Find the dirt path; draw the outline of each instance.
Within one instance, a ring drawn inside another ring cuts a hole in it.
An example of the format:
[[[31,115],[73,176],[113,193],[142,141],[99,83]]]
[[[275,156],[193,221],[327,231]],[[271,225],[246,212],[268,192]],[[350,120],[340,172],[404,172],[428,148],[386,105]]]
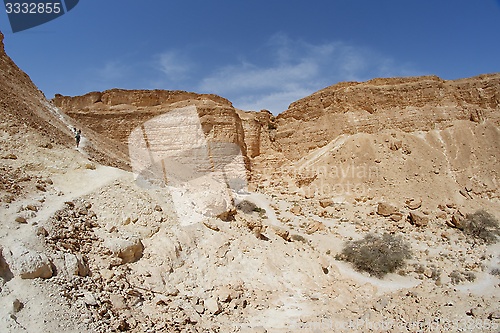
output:
[[[52,214],[63,206],[64,202],[89,194],[100,188],[105,186],[118,179],[128,177],[132,180],[132,177],[130,173],[116,168],[104,166],[97,166],[95,170],[83,169],[72,170],[64,174],[51,177],[54,183],[54,187],[58,189],[62,195],[49,196],[46,200],[43,208],[37,214],[36,220],[41,222],[47,220]]]

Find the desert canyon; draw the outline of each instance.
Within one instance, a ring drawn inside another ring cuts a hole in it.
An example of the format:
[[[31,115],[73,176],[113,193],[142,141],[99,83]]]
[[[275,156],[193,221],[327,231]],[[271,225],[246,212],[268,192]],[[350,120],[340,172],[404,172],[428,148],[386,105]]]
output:
[[[500,73],[494,73],[456,80],[444,80],[436,76],[374,79],[366,82],[340,82],[295,102],[277,116],[268,111],[243,111],[221,96],[182,91],[114,89],[77,96],[57,95],[50,101],[5,52],[0,33],[0,169],[0,332],[455,332],[500,332],[500,246],[498,242],[500,211]],[[410,252],[403,264],[390,271],[362,271],[347,260],[344,249],[369,235],[386,235],[406,244]],[[497,222],[471,231],[467,226],[474,218]],[[75,148],[73,128],[82,129],[81,147]],[[152,158],[143,169],[141,162]]]

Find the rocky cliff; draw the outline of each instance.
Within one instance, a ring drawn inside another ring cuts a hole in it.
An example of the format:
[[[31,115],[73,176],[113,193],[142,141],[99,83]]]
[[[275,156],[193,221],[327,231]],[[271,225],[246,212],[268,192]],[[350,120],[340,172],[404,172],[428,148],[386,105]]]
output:
[[[236,110],[228,100],[212,94],[199,94],[181,91],[154,90],[154,91],[114,89],[102,92],[92,92],[82,96],[73,97],[58,95],[53,99],[53,103],[73,119],[119,143],[126,145],[131,132],[149,120],[176,109],[192,105],[196,107],[203,130],[207,138],[213,142],[233,143],[239,147],[246,161],[247,167],[250,168],[248,157],[255,157],[271,147],[269,136],[271,119],[272,115],[265,111],[259,113]]]
[[[361,83],[355,82],[340,83],[324,89],[291,104],[288,110],[278,116],[276,139],[286,157],[295,161],[310,150],[323,146],[341,134],[368,133],[376,133],[385,129],[397,129],[405,132],[424,131],[449,127],[454,120],[469,120],[477,122],[487,119],[498,125],[500,121],[500,74],[493,74],[452,81],[443,80],[435,76],[400,78],[376,79]]]
[[[43,93],[35,86],[27,74],[20,70],[17,66],[5,52],[3,42],[4,36],[0,31],[0,105],[2,116],[2,126],[4,130],[10,133],[15,133],[29,129],[31,131],[42,131],[55,142],[69,144],[69,131],[59,119],[54,119],[54,115],[51,111]]]
[[[152,91],[114,89],[103,92],[92,92],[82,96],[73,97],[58,95],[53,99],[54,104],[62,109],[66,114],[99,133],[122,144],[127,144],[127,137],[133,129],[148,120],[176,108],[192,105],[197,107],[206,134],[223,141],[236,143],[250,160],[260,156],[259,160],[273,161],[278,165],[301,158],[310,151],[326,145],[340,135],[360,133],[374,134],[386,129],[393,129],[405,132],[425,131],[449,128],[454,120],[465,120],[478,123],[487,120],[498,126],[500,122],[500,73],[452,81],[447,81],[434,76],[376,79],[361,83],[355,82],[340,83],[324,89],[291,104],[288,110],[276,117],[267,111],[249,112],[234,109],[230,101],[216,95],[185,92],[156,90]]]
[[[47,100],[44,95],[33,83],[27,74],[20,70],[5,52],[3,42],[3,34],[0,33],[0,86],[0,108],[2,115],[1,129],[14,136],[14,140],[21,140],[29,133],[36,136],[37,144],[43,146],[49,146],[53,144],[61,144],[67,147],[75,146],[72,129],[76,125],[74,120],[64,115]],[[86,134],[86,146],[82,147],[92,159],[101,163],[127,169],[128,165],[126,150],[122,147],[108,143],[99,133],[88,130]]]

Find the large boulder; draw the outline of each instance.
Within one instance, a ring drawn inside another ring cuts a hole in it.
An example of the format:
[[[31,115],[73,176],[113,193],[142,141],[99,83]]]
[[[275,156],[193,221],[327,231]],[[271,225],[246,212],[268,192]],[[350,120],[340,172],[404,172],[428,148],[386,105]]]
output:
[[[21,244],[18,244],[3,250],[5,261],[14,276],[19,276],[24,279],[45,278],[51,278],[53,273],[52,269],[52,265],[48,257],[43,253],[28,249],[28,248]]]
[[[0,278],[2,278],[6,280],[10,279],[12,277],[12,273],[9,268],[3,256],[3,249],[4,248],[0,247]]]
[[[81,254],[77,254],[77,255],[69,253],[65,253],[64,256],[64,260],[66,272],[70,275],[79,276],[87,276],[89,273],[89,268]]]

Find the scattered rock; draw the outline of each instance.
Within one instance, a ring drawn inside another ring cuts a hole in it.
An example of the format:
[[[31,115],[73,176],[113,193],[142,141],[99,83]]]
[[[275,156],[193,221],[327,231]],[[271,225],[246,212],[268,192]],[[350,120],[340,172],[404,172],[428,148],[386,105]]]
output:
[[[306,231],[307,234],[312,234],[318,231],[323,231],[326,229],[323,223],[318,221],[310,221],[308,225]]]
[[[46,188],[42,185],[41,184],[37,184],[36,186],[36,190],[37,189],[42,192],[46,192]]]
[[[333,201],[330,199],[322,199],[318,201],[320,202],[319,203],[322,208],[325,208],[330,206],[333,205]]]
[[[395,140],[390,143],[389,148],[394,151],[396,151],[402,148],[403,147],[403,143],[402,140]]]
[[[128,331],[130,328],[130,326],[126,319],[122,318],[119,318],[114,321],[112,326],[115,330],[116,331],[121,331],[119,332]]]
[[[30,210],[31,211],[36,212],[38,211],[38,207],[35,206],[30,204],[31,205],[27,205],[26,208],[26,210]]]
[[[433,270],[431,268],[427,267],[424,270],[423,274],[428,278],[431,278],[434,274],[433,275]]]
[[[441,212],[443,211],[439,212],[436,214],[436,218],[439,219],[443,219],[443,220],[447,218],[447,216],[446,212]]]
[[[89,269],[86,263],[81,254],[76,255],[69,253],[65,253],[64,255],[65,267],[68,274],[68,275],[81,276],[87,276],[89,273]]]
[[[2,157],[4,159],[6,159],[17,160],[17,156],[15,154],[9,153],[11,154],[8,154]]]
[[[252,214],[258,208],[256,204],[250,201],[246,200],[242,200],[242,201],[236,204],[236,209],[243,212],[247,214]]]
[[[10,203],[14,202],[15,198],[13,195],[6,194],[1,200],[2,201],[6,203]]]
[[[410,199],[405,202],[406,203],[406,207],[410,209],[411,210],[415,210],[421,207],[422,205],[422,199]]]
[[[178,296],[180,292],[176,287],[171,286],[167,288],[166,287],[164,294],[165,292],[165,295],[173,297]]]
[[[377,210],[377,214],[387,217],[393,214],[399,213],[399,212],[398,208],[391,204],[383,202],[380,202],[378,205]]]
[[[98,304],[96,297],[90,292],[84,292],[83,295],[83,300],[86,305],[93,306],[97,306]]]
[[[188,322],[192,324],[195,324],[201,321],[202,319],[200,315],[193,306],[189,305],[184,305],[184,307],[183,309],[188,318]]]
[[[447,208],[446,205],[440,204],[439,203],[437,207],[439,207],[437,208],[444,212],[446,212]]]
[[[15,222],[22,224],[26,224],[27,222],[26,218],[22,216],[18,216],[17,218],[16,216]]]
[[[315,193],[314,191],[310,189],[306,189],[306,191],[305,196],[304,194],[305,199],[313,199],[315,197]]]
[[[92,163],[86,163],[85,165],[85,169],[92,170],[96,170],[96,165]]]
[[[484,111],[482,110],[473,110],[475,111],[471,111],[470,117],[470,121],[478,123],[483,121],[485,118]]]
[[[459,192],[461,195],[468,199],[473,199],[469,192],[465,189],[461,189]]]
[[[218,225],[212,220],[210,219],[208,219],[203,221],[203,225],[204,225],[209,229],[217,232],[221,230],[220,229]]]
[[[205,309],[203,305],[199,304],[195,305],[193,307],[197,313],[202,314],[204,313]]]
[[[424,227],[428,225],[429,219],[428,217],[420,213],[416,212],[410,212],[408,218],[410,222],[411,223],[416,226],[419,227]]]
[[[168,305],[171,300],[166,296],[162,294],[157,294],[152,301],[155,305],[161,306],[165,306]]]
[[[465,217],[461,212],[457,210],[452,216],[451,220],[446,223],[450,226],[458,229],[463,230],[465,226],[464,225]]]
[[[12,306],[13,313],[17,313],[23,309],[24,308],[24,304],[18,299],[16,299],[18,298],[14,299]]]
[[[399,212],[398,213],[394,213],[390,215],[390,219],[396,222],[401,221],[403,217],[403,214]]]
[[[209,298],[204,301],[205,312],[206,311],[209,313],[216,315],[220,313],[221,312],[221,308],[219,303],[217,299],[213,297]]]
[[[223,221],[229,221],[234,220],[234,216],[236,215],[236,210],[234,209],[230,209],[226,211],[225,211],[222,213],[217,215],[216,217]]]
[[[7,281],[11,279],[9,278],[12,278],[12,273],[10,270],[8,265],[5,260],[3,256],[3,249],[4,248],[0,247],[0,278],[2,278]],[[1,292],[1,287],[0,290]]]
[[[233,298],[234,297],[233,292],[230,287],[224,286],[222,286],[218,288],[214,294],[218,300],[221,302],[225,303],[230,302]]]
[[[283,228],[275,226],[272,226],[271,228],[274,232],[276,235],[280,237],[286,241],[289,241],[289,231]]]
[[[111,294],[109,297],[111,304],[115,310],[122,310],[127,308],[126,300],[125,299],[122,295],[116,294]]]
[[[490,313],[488,317],[489,320],[496,320],[500,319],[500,311],[496,311],[491,313]]]
[[[302,214],[302,210],[301,206],[300,206],[296,204],[295,204],[291,207],[290,212],[295,215],[300,215]]]
[[[384,309],[386,308],[389,303],[389,299],[386,297],[382,297],[374,304],[373,308],[375,311],[380,312]]]

